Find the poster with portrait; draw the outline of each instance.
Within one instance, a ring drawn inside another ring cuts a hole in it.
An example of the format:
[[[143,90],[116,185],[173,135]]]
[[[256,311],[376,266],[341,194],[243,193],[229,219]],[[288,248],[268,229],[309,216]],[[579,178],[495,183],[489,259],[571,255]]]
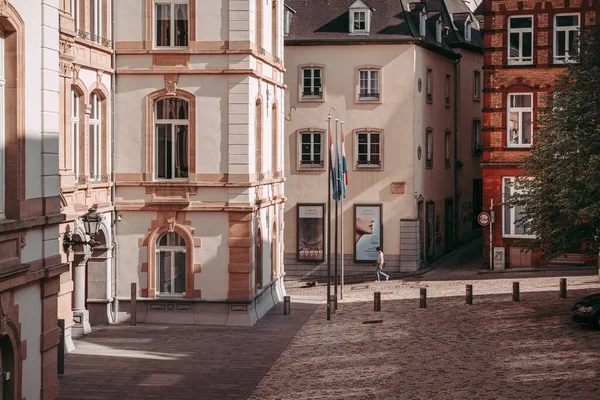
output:
[[[298,204],[297,209],[297,261],[324,261],[325,254],[324,251],[324,216],[325,204]]]
[[[382,246],[383,241],[382,236],[383,232],[382,227],[382,205],[367,204],[363,205],[354,205],[354,262],[375,262],[379,256],[376,248]]]

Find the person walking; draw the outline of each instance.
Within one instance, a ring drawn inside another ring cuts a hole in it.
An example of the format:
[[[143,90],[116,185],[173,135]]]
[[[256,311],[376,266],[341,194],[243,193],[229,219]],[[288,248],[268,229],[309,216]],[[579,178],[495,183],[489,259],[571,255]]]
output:
[[[386,280],[389,280],[389,275],[384,273],[382,270],[384,265],[384,255],[381,247],[377,247],[376,249],[378,253],[378,258],[376,263],[376,267],[377,281],[380,281],[380,275],[381,275],[385,276]]]

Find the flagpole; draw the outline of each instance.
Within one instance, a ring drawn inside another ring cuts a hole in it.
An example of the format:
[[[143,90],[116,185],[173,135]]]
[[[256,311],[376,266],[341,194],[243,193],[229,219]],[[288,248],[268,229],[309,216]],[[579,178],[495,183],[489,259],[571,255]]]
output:
[[[331,250],[330,252],[331,246],[331,190],[332,168],[331,151],[329,151],[329,155],[328,180],[328,193],[327,200],[328,198],[327,221],[327,300],[327,311],[326,315],[328,320],[332,319],[331,318],[331,303],[330,299],[331,293]],[[331,117],[332,116],[328,115],[328,131],[331,141],[331,129],[330,127]]]
[[[334,242],[335,240],[334,249],[335,258],[334,261],[334,295],[337,300],[338,279],[338,207],[339,197],[335,200],[335,231]],[[339,189],[340,188],[339,175],[340,162],[338,134],[339,119],[336,119],[336,135],[335,139],[336,153],[336,172],[334,177],[335,181],[335,187],[336,195],[340,196]],[[337,307],[337,301],[336,302],[336,309]]]
[[[340,299],[343,299],[344,283],[344,240],[343,242],[344,234],[344,228],[343,219],[344,205],[343,198],[345,197],[345,193],[342,193],[341,200],[341,213],[340,217],[341,233],[341,240],[340,244],[341,250],[340,249],[341,255],[341,278],[340,295]],[[343,137],[344,133],[343,128],[343,120],[340,123],[341,126],[342,146],[344,146],[344,142]],[[345,176],[343,174],[341,178],[345,180]],[[346,149],[341,149],[344,151]]]

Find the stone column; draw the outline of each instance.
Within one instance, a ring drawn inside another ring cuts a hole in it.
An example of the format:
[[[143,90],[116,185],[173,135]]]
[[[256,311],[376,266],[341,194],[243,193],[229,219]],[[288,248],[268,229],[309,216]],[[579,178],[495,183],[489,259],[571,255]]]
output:
[[[73,266],[74,293],[73,318],[75,324],[72,328],[72,336],[75,338],[89,334],[91,331],[91,327],[89,321],[89,313],[85,308],[85,295],[86,267],[88,259],[91,257],[91,251],[87,248],[82,260]]]

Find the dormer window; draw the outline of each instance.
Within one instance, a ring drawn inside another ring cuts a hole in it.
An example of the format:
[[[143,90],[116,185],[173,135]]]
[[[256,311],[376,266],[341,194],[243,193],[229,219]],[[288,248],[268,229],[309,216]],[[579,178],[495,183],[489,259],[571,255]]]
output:
[[[419,15],[419,19],[420,23],[419,27],[420,31],[420,35],[424,37],[426,36],[426,13],[424,12],[420,12]]]
[[[441,20],[437,20],[436,23],[436,38],[437,42],[441,44],[442,42],[442,22]]]
[[[472,24],[470,20],[468,18],[465,22],[464,36],[465,40],[465,41],[470,42],[471,40],[471,36]]]
[[[296,13],[296,11],[290,7],[286,4],[285,3],[284,10],[283,31],[283,35],[288,37],[290,30],[290,26],[292,17],[293,16],[291,15]]]
[[[372,9],[360,0],[356,0],[349,8],[350,22],[349,32],[352,34],[368,34],[370,29],[370,18]]]

